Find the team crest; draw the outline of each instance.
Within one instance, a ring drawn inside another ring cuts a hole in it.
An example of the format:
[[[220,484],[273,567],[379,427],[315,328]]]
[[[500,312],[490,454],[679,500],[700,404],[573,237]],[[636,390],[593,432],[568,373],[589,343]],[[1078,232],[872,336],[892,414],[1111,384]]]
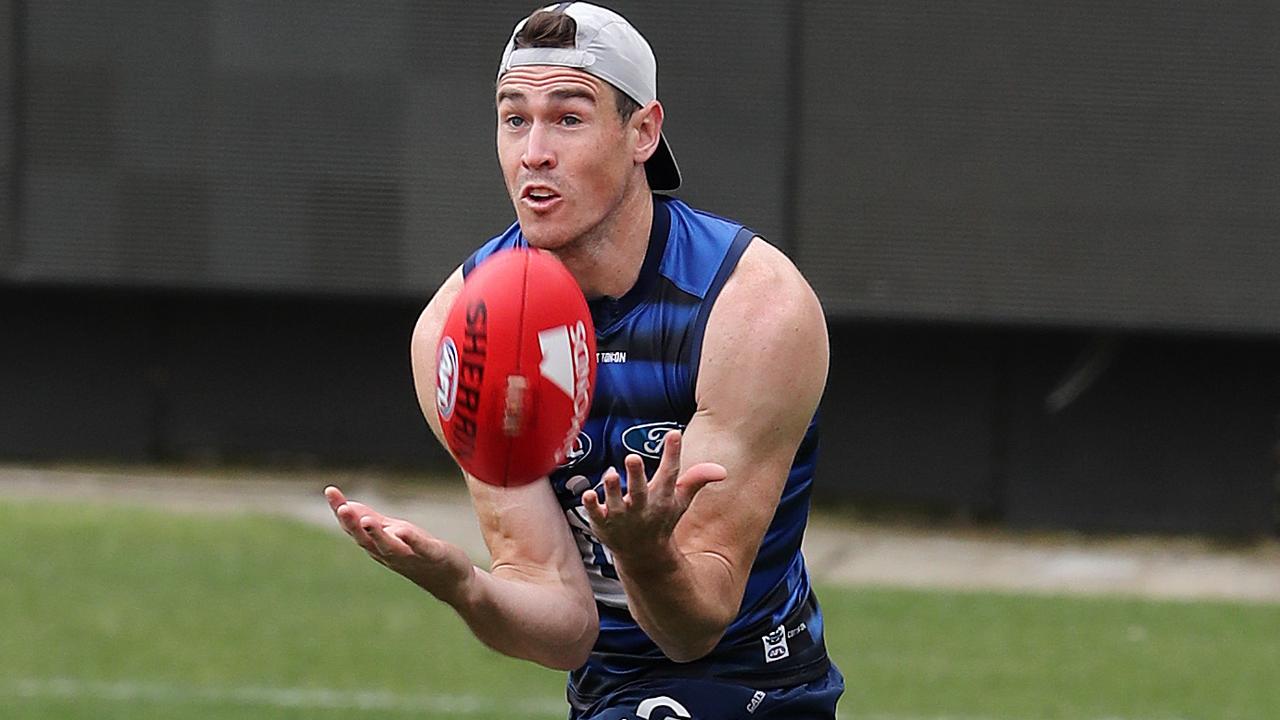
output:
[[[789,656],[789,649],[787,639],[787,632],[784,625],[779,625],[777,629],[762,637],[763,648],[764,650],[765,662],[769,663],[784,659]]]

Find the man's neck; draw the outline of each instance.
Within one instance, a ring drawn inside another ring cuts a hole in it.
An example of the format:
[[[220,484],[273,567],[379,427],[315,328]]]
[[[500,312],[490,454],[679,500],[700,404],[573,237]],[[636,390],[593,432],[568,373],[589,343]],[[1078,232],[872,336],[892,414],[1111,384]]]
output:
[[[653,196],[643,183],[635,192],[629,192],[615,213],[590,237],[556,254],[575,277],[587,298],[620,297],[633,287],[638,280],[647,252],[653,219]]]

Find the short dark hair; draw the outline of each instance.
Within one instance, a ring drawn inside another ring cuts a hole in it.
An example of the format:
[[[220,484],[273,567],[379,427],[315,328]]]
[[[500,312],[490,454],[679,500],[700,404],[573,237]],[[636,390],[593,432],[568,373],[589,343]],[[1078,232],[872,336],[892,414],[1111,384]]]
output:
[[[576,44],[576,21],[562,11],[539,10],[531,15],[514,39],[514,48],[573,48]],[[640,109],[640,104],[617,87],[609,83],[614,92],[616,109],[622,121],[628,121],[634,113]]]

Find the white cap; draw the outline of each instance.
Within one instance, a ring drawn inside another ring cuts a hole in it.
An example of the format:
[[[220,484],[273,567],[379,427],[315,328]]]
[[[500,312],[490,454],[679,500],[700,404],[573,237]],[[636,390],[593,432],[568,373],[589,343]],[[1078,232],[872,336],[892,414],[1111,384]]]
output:
[[[529,18],[517,24],[504,51],[498,74],[499,78],[513,67],[533,65],[553,65],[580,69],[609,83],[643,106],[657,98],[656,60],[649,44],[639,32],[622,16],[608,9],[584,2],[563,2],[543,7],[542,11],[563,12],[576,22],[575,48],[515,48],[515,39]],[[663,134],[654,153],[646,162],[646,174],[652,191],[672,191],[679,187],[681,180],[679,168]]]

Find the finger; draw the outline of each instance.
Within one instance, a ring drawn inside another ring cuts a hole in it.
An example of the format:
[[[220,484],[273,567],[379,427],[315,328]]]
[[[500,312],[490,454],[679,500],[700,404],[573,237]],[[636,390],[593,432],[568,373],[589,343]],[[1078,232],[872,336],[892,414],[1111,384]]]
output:
[[[608,468],[603,475],[603,481],[605,496],[605,505],[610,514],[621,513],[624,509],[621,486],[621,477],[615,468]]]
[[[338,508],[336,514],[340,527],[362,547],[368,550],[372,550],[374,546],[368,534],[360,524],[360,519],[364,514],[357,512],[352,503],[345,503]]]
[[[353,509],[356,513],[357,517],[370,516],[374,517],[377,521],[385,525],[390,520],[365,503],[348,499],[344,504],[347,507]]]
[[[369,515],[378,523],[385,526],[392,520],[384,516],[364,503],[349,500],[339,508],[338,516],[340,523],[349,532],[363,533],[363,529],[359,525],[359,519]]]
[[[607,516],[607,508],[601,504],[596,490],[592,489],[584,492],[582,496],[583,507],[591,524],[598,526],[604,522]]]
[[[690,467],[676,482],[675,492],[677,501],[681,508],[687,508],[697,493],[708,484],[722,481],[728,476],[725,467],[715,463],[705,462]]]
[[[453,565],[456,569],[471,568],[473,564],[461,548],[435,537],[417,527],[407,523],[403,523],[387,527],[387,533],[405,544],[407,550],[421,560],[434,566]]]
[[[626,457],[624,462],[627,475],[627,503],[632,509],[639,509],[645,507],[648,495],[648,480],[646,476],[642,458],[635,454],[631,454]]]
[[[665,493],[671,492],[680,470],[680,459],[683,437],[680,430],[670,430],[663,438],[662,456],[653,480],[656,485],[655,489]]]
[[[371,539],[374,546],[380,554],[389,557],[409,555],[413,552],[401,539],[392,535],[379,523],[369,516],[365,516],[360,519],[360,526]]]
[[[324,495],[332,511],[336,513],[340,506],[347,502],[346,497],[338,487],[330,485],[324,489]]]
[[[416,527],[405,524],[386,528],[387,534],[403,544],[410,551],[415,555],[432,562],[438,560],[441,555],[440,541],[430,536]]]

